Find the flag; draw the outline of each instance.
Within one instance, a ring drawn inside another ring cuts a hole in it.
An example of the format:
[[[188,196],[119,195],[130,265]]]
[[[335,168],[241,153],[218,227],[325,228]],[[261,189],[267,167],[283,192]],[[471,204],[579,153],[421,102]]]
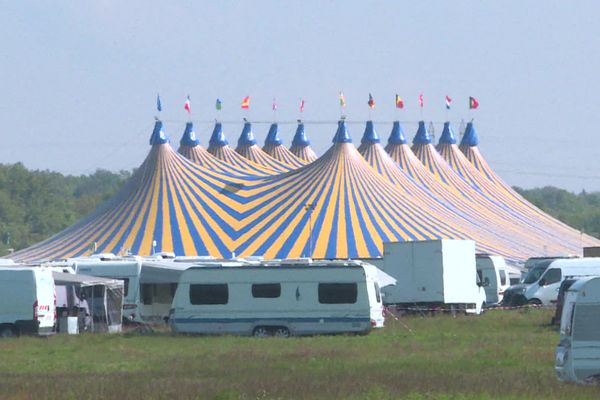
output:
[[[301,114],[304,110],[304,107],[305,103],[303,99],[301,99],[300,104],[300,108],[299,106],[300,112]]]
[[[190,101],[190,97],[188,94],[186,101],[184,105],[184,109],[190,114],[191,114],[191,106]]]
[[[215,103],[216,109],[217,110],[219,110],[219,112],[222,108],[222,102],[218,97],[216,100],[216,105]]]
[[[241,104],[241,108],[244,109],[249,109],[250,103],[250,96],[245,96]]]
[[[158,112],[161,112],[162,110],[162,106],[160,96],[161,95],[157,94],[157,101],[156,105]]]
[[[373,109],[375,108],[375,102],[373,97],[369,92],[369,98],[368,103],[367,103],[370,108]]]
[[[272,110],[275,111],[277,110],[278,106],[275,99],[273,99],[272,106]]]
[[[445,97],[445,101],[446,109],[450,110],[449,109],[451,108],[451,104],[452,100],[447,94]]]
[[[396,108],[403,109],[404,107],[404,103],[400,96],[397,94],[396,93],[395,100]]]
[[[424,107],[424,103],[423,94],[422,92],[419,96],[419,105],[422,109]]]
[[[469,109],[477,109],[479,105],[478,101],[473,97],[469,97]]]
[[[346,102],[344,94],[341,92],[340,91],[339,96],[340,107],[344,108],[346,106]]]

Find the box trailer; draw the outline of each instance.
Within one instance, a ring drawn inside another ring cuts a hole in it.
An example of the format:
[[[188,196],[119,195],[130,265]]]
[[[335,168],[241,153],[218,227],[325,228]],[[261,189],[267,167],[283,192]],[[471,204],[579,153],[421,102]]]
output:
[[[282,262],[267,262],[257,266],[219,267],[192,267],[182,274],[175,296],[169,319],[173,332],[203,334],[227,334],[265,336],[282,336],[345,333],[365,334],[378,324],[383,325],[383,309],[376,267],[356,261],[314,261],[304,263]]]
[[[55,333],[57,320],[56,309],[56,296],[54,280],[51,271],[40,268],[30,267],[0,267],[0,337],[17,336],[23,334],[46,335]]]
[[[480,314],[485,301],[485,292],[478,280],[475,258],[475,242],[468,240],[433,240],[429,241],[398,242],[384,243],[384,255],[383,270],[398,280],[397,284],[382,289],[384,296],[384,304],[393,305],[400,310],[460,310],[470,313]]]
[[[563,381],[583,383],[600,383],[600,277],[585,277],[574,282],[565,294],[561,319],[560,340],[555,352],[555,370],[559,379]]]

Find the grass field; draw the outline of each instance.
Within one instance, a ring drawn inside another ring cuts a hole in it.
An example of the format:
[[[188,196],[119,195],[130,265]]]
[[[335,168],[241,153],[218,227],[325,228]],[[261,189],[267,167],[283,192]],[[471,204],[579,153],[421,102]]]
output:
[[[205,337],[173,336],[169,334],[141,335],[136,334],[108,335],[55,336],[47,339],[23,338],[0,341],[0,399],[205,399],[398,399],[591,399],[600,397],[600,388],[558,383],[553,368],[553,352],[558,340],[557,329],[548,326],[551,310],[532,310],[518,311],[490,311],[480,317],[411,317],[388,321],[386,328],[365,336],[331,336],[281,339],[277,338]]]

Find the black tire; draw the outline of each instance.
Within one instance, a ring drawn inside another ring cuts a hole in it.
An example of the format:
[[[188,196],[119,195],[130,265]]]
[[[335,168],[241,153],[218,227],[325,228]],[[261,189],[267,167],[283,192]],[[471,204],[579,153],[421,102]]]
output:
[[[0,326],[0,338],[10,338],[18,336],[16,331],[14,327],[11,325],[4,325]]]
[[[290,337],[290,332],[288,328],[284,326],[280,327],[278,327],[274,329],[273,335],[276,337],[286,338]]]
[[[254,337],[257,337],[262,338],[271,336],[271,332],[270,331],[267,327],[262,326],[258,326],[254,328],[253,333],[252,333]]]
[[[543,303],[542,304],[541,300],[535,298],[527,301],[527,304],[530,305],[541,306]]]

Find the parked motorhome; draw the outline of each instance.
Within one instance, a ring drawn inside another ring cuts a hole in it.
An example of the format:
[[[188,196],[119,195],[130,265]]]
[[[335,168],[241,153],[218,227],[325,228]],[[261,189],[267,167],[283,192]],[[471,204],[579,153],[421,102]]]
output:
[[[488,306],[501,303],[505,290],[510,286],[509,273],[504,258],[500,256],[485,254],[476,254],[476,267],[479,278],[483,284],[484,290],[486,294],[486,303]]]
[[[55,286],[51,271],[40,268],[26,267],[0,267],[0,337],[17,336],[23,334],[46,335],[54,333],[56,329],[56,301]]]
[[[468,240],[433,240],[424,241],[384,243],[384,253],[383,270],[398,280],[398,284],[382,289],[384,296],[384,304],[393,305],[401,309],[411,309],[422,310],[433,309],[460,310],[470,313],[479,314],[486,300],[485,292],[478,280],[475,257],[475,242]]]
[[[561,320],[560,340],[555,353],[555,369],[560,380],[583,383],[597,383],[600,379],[600,277],[587,277],[577,280],[566,292]]]
[[[544,305],[552,305],[556,303],[558,294],[558,290],[562,281],[567,277],[600,276],[600,258],[572,258],[568,259],[562,259],[546,260],[533,267],[525,277],[521,284],[512,286],[505,291],[505,300],[503,304],[512,305],[517,305],[526,303]]]
[[[383,323],[383,307],[375,267],[356,261],[312,261],[304,263],[271,262],[256,266],[220,267],[192,267],[182,274],[174,299],[169,321],[174,332],[204,334],[230,334],[264,336],[272,335],[277,336],[347,333],[367,333],[375,326]]]

